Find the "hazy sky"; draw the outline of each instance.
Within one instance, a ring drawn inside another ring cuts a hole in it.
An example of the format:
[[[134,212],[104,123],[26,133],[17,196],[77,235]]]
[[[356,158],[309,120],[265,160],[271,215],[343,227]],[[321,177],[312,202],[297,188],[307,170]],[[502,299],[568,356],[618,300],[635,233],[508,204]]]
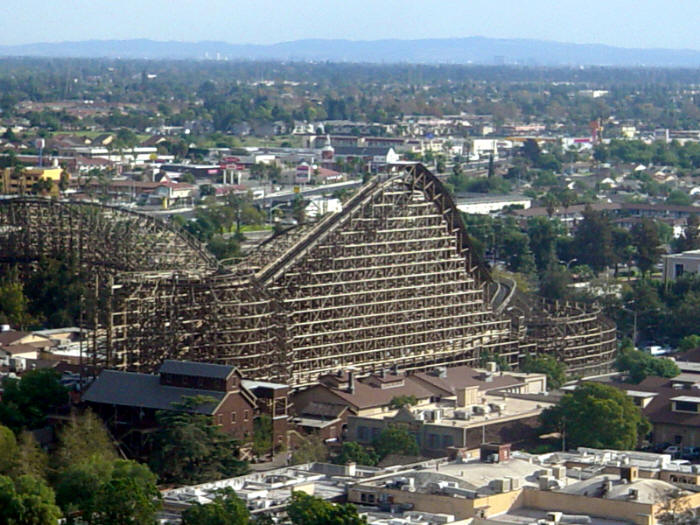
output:
[[[626,47],[652,47],[700,49],[700,31],[696,30],[700,16],[700,0],[436,0],[246,0],[0,0],[0,44],[12,44],[74,40],[143,38],[186,41],[219,40],[234,43],[271,43],[307,38],[344,38],[356,40],[462,37],[478,35],[507,38],[533,38],[582,43],[601,43]]]

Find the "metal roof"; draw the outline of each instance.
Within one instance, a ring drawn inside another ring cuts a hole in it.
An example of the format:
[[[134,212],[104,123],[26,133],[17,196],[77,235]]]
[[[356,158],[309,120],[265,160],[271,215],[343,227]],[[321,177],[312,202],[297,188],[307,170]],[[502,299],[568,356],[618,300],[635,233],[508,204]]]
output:
[[[159,373],[165,373],[177,375],[226,379],[235,370],[234,366],[187,361],[165,360],[159,369]]]
[[[145,408],[160,410],[173,410],[173,403],[181,403],[184,397],[205,396],[216,399],[216,403],[206,403],[196,407],[193,411],[202,414],[212,414],[216,407],[226,394],[226,392],[168,386],[160,384],[160,377],[155,375],[109,370],[103,370],[99,377],[95,380],[83,396],[84,401],[104,404]]]

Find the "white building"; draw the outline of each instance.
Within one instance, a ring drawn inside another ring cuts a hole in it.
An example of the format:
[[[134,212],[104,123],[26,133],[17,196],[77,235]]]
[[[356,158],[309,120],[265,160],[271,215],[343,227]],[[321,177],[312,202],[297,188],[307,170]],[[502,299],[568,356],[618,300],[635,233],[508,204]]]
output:
[[[665,281],[670,280],[675,280],[685,273],[700,273],[700,250],[693,250],[685,252],[663,256],[664,261],[663,273]]]
[[[482,214],[486,215],[492,212],[500,211],[509,206],[522,206],[522,209],[530,209],[532,202],[531,198],[519,195],[458,195],[455,200],[457,208],[464,213],[473,214]]]

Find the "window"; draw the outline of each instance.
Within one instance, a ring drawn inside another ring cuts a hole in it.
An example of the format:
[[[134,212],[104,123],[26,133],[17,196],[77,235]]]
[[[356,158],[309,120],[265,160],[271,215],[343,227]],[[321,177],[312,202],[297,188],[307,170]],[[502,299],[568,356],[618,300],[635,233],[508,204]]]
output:
[[[676,278],[678,278],[682,276],[684,272],[684,265],[682,264],[676,264],[675,267],[675,274]]]
[[[237,412],[233,411],[231,413],[231,422],[235,424],[236,422],[236,413]]]
[[[677,411],[688,412],[692,412],[697,413],[697,402],[679,401],[675,401],[675,406],[674,410]]]
[[[249,417],[249,412],[250,411],[246,410],[244,412],[244,421],[248,421]]]
[[[360,441],[367,441],[368,439],[368,428],[364,426],[358,426],[357,431],[357,439]]]
[[[221,426],[222,424],[223,426],[223,414],[219,413],[218,415],[217,413],[217,424]]]

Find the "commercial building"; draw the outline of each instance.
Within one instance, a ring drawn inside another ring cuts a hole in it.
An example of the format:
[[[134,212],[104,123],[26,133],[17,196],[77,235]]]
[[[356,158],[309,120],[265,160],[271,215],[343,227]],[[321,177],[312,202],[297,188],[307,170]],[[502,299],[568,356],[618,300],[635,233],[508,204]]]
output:
[[[380,508],[408,508],[412,510],[453,515],[456,519],[485,518],[491,523],[530,523],[540,517],[554,523],[591,523],[600,518],[614,522],[653,525],[673,504],[675,508],[694,509],[700,506],[699,480],[700,470],[675,464],[669,455],[579,448],[576,452],[534,455],[518,452],[497,457],[484,453],[479,460],[437,461],[433,464],[413,465],[362,481],[348,488],[348,501],[362,505],[374,505]],[[524,520],[522,516],[530,516],[531,520]]]
[[[493,442],[515,442],[534,437],[538,414],[551,403],[526,399],[529,395],[546,393],[546,377],[542,374],[500,373],[492,363],[491,371],[474,369],[466,366],[450,367],[439,367],[428,372],[401,373],[385,370],[360,379],[351,371],[343,371],[320,378],[319,384],[296,394],[294,398],[295,422],[302,430],[318,432],[325,441],[333,441],[340,438],[369,445],[388,425],[406,426],[415,436],[425,456],[447,455],[449,448],[474,449],[487,438]]]

